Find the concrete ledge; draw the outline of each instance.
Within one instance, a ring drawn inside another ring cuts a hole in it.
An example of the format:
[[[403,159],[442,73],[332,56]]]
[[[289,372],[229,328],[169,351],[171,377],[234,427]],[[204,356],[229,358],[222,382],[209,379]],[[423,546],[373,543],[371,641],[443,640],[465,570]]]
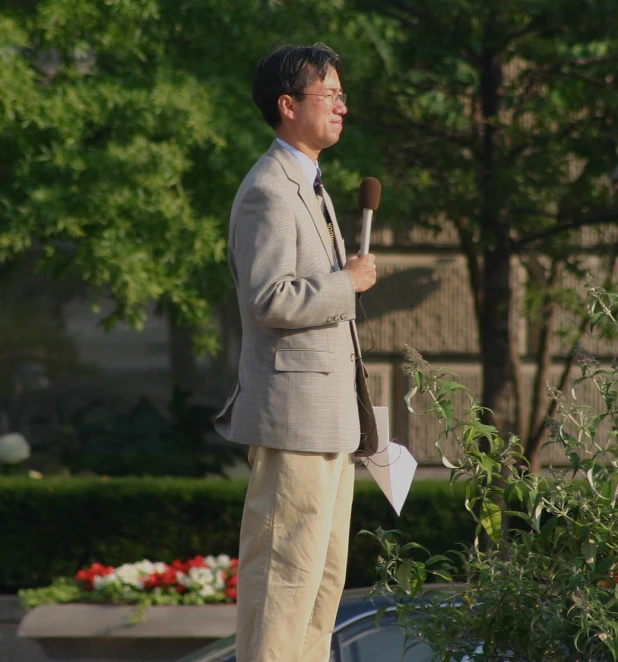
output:
[[[144,614],[144,622],[131,625],[129,620],[136,614],[136,607],[130,606],[75,604],[45,605],[36,608],[26,614],[20,624],[18,632],[20,637],[35,638],[52,638],[63,637],[82,638],[103,637],[126,638],[168,638],[193,637],[214,639],[227,636],[235,632],[236,605],[229,604],[194,606],[157,606],[147,608]]]
[[[145,639],[75,638],[37,639],[44,655],[43,662],[175,662],[213,641],[208,639]],[[7,660],[7,662],[25,662],[21,657]]]
[[[44,605],[27,612],[21,621],[18,632],[19,637],[34,640],[44,649],[48,662],[174,662],[182,657],[215,640],[235,633],[236,605],[172,606],[159,606],[146,609],[143,622],[132,625],[129,620],[135,616],[136,608],[132,606],[77,604],[61,605]]]

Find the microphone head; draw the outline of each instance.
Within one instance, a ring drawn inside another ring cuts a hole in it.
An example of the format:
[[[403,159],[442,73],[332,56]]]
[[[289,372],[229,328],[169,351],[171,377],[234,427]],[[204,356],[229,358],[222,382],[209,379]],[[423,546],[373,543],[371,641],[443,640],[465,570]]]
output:
[[[377,210],[379,206],[381,195],[381,185],[379,180],[373,177],[366,177],[361,183],[359,193],[359,206],[361,210],[366,209]]]

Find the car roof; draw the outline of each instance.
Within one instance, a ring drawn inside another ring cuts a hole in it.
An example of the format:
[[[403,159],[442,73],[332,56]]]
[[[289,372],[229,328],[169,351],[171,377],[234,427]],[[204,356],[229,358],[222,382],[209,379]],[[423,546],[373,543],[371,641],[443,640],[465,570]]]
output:
[[[345,589],[337,613],[334,632],[339,631],[347,625],[368,616],[373,616],[379,608],[386,607],[388,612],[396,610],[396,604],[382,595],[372,594],[370,588]],[[235,635],[231,635],[193,653],[183,658],[178,662],[203,662],[207,653],[212,656],[209,660],[217,659],[214,655],[215,651],[223,655],[233,653],[235,644]],[[434,587],[446,588],[448,590],[453,590],[459,585],[434,585]]]
[[[350,589],[344,591],[337,615],[334,630],[336,631],[348,624],[368,615],[373,615],[380,606],[393,604],[381,596],[370,596],[371,589],[366,588]],[[219,640],[184,657],[178,662],[201,662],[206,659],[216,659],[220,656],[228,655],[234,651],[235,641],[235,634]]]
[[[389,598],[382,594],[376,593],[372,593],[372,589],[368,588],[358,588],[344,590],[336,619],[336,629],[352,619],[356,620],[358,617],[375,613],[380,607],[387,607],[388,611],[396,609],[396,601],[393,597]],[[436,584],[431,585],[432,590],[440,594],[455,594],[463,585],[458,583],[448,584]],[[408,598],[412,601],[417,602],[427,602],[431,600],[431,595],[428,593],[421,598]]]
[[[382,596],[376,595],[370,595],[370,589],[352,589],[344,592],[336,617],[335,630],[349,622],[363,616],[373,614],[382,606],[394,606],[392,602]]]

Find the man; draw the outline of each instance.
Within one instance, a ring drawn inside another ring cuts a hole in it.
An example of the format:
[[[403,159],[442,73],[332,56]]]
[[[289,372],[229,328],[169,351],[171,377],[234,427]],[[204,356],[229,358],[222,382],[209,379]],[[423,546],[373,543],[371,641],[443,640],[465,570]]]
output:
[[[338,141],[347,109],[339,78],[340,58],[326,46],[319,44],[309,47],[281,46],[264,58],[255,70],[252,98],[277,136],[272,145],[251,169],[239,189],[232,208],[229,235],[229,261],[236,287],[242,322],[242,344],[237,385],[217,420],[217,429],[225,438],[250,445],[251,476],[241,525],[238,585],[237,662],[328,662],[333,626],[345,579],[354,473],[352,454],[358,448],[361,434],[356,390],[358,341],[354,325],[356,294],[371,288],[376,280],[375,256],[346,258],[332,203],[319,184],[318,154]]]

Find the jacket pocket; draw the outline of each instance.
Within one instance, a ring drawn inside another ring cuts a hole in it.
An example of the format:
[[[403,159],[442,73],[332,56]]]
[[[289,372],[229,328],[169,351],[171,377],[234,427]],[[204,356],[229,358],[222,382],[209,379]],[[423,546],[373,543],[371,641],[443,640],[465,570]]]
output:
[[[280,349],[275,351],[275,369],[278,371],[301,372],[312,372],[329,373],[333,371],[334,367],[334,356],[333,352],[322,350],[294,349]]]

